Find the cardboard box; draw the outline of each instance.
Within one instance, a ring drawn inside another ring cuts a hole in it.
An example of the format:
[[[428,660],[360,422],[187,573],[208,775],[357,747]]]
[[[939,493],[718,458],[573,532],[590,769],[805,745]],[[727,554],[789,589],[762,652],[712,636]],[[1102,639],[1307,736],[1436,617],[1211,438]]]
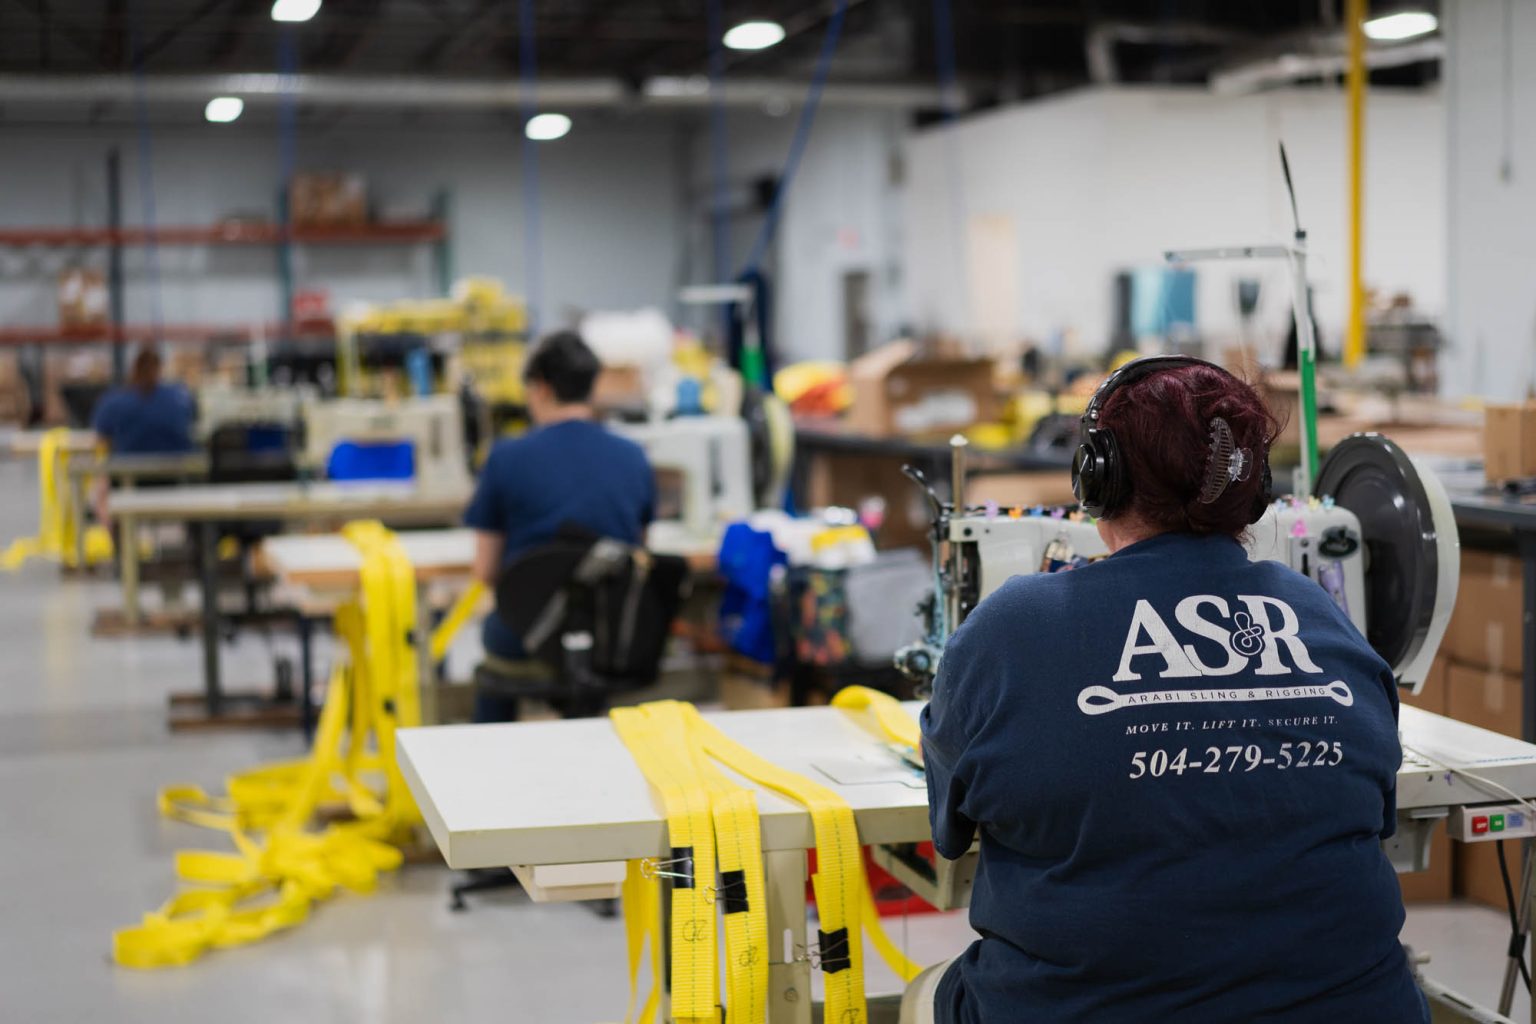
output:
[[[57,283],[57,301],[60,326],[67,329],[83,329],[104,326],[108,320],[108,297],[104,275],[100,270],[89,268],[71,268],[60,272]]]
[[[1448,673],[1447,713],[1449,717],[1518,739],[1521,734],[1522,702],[1521,679],[1517,676],[1465,665],[1452,661]]]
[[[1536,403],[1527,402],[1518,404],[1490,404],[1485,407],[1484,436],[1484,456],[1486,477],[1490,481],[1497,482],[1536,476]]]
[[[1467,549],[1462,552],[1460,581],[1455,609],[1446,634],[1446,649],[1454,660],[1463,665],[1519,675],[1523,661],[1523,584],[1521,563],[1517,556]]]
[[[1445,826],[1441,824],[1436,826],[1430,847],[1429,867],[1423,871],[1398,874],[1403,901],[1409,903],[1447,902],[1453,898],[1454,888],[1454,861],[1453,846],[1461,844],[1453,844]]]
[[[365,180],[359,175],[330,172],[306,172],[293,175],[289,191],[290,221],[296,227],[359,225],[367,222],[367,189]]]
[[[1454,892],[1458,897],[1503,911],[1507,906],[1497,856],[1497,841],[1470,843],[1454,843]],[[1521,863],[1521,844],[1517,841],[1504,841],[1504,852],[1511,875],[1512,885],[1518,886]]]
[[[850,429],[871,436],[919,435],[949,432],[999,418],[1001,406],[993,385],[993,362],[989,359],[947,358],[921,358],[914,342],[898,340],[873,351],[850,363],[848,377],[853,399],[845,421]]]
[[[646,398],[645,375],[639,366],[617,364],[604,364],[594,383],[592,397],[593,404],[604,409],[640,405],[644,405]]]
[[[1420,694],[1415,696],[1405,690],[1400,690],[1400,700],[1403,705],[1416,707],[1429,712],[1442,715],[1447,714],[1449,659],[1443,650],[1432,664]]]

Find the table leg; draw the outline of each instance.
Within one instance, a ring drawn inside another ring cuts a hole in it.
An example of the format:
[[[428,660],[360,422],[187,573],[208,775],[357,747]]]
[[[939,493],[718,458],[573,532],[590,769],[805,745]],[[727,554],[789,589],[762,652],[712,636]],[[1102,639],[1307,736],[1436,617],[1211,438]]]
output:
[[[124,620],[128,627],[136,627],[140,621],[139,566],[137,540],[137,525],[133,514],[122,514],[118,516],[119,536],[120,577],[124,603]]]
[[[422,725],[436,725],[439,720],[437,702],[437,681],[435,667],[431,654],[431,637],[433,630],[433,611],[430,606],[428,588],[418,585],[416,606],[417,618],[415,633],[415,651],[418,663],[418,682],[420,717]]]
[[[75,567],[82,569],[86,567],[86,536],[87,522],[86,509],[85,478],[77,473],[70,476],[69,491],[72,508],[71,513],[75,525],[74,544]]]
[[[296,615],[296,626],[300,648],[300,727],[307,747],[312,744],[314,731],[313,676],[313,619],[301,611]]]
[[[206,711],[210,719],[217,719],[222,711],[222,694],[220,677],[219,625],[217,581],[218,573],[218,524],[211,520],[198,523],[196,527],[199,539],[201,602],[201,618]]]
[[[812,1024],[811,966],[807,959],[801,959],[807,949],[806,880],[806,854],[804,850],[764,852],[766,896],[768,904],[769,968],[768,1024]]]

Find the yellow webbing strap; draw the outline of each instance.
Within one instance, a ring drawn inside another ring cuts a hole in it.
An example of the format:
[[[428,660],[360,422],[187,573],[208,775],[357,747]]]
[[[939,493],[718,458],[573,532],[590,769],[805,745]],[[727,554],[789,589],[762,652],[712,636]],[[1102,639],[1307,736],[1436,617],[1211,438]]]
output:
[[[696,772],[681,723],[648,714],[646,708],[621,708],[611,711],[612,723],[647,779],[661,797],[667,821],[671,855],[650,866],[641,866],[645,873],[671,879],[671,1000],[672,1016],[679,1024],[718,1021],[717,935],[714,908],[704,889],[715,882],[714,830],[709,789]]]
[[[380,872],[396,869],[403,859],[397,844],[407,838],[420,818],[395,764],[395,729],[418,724],[414,573],[396,538],[376,523],[351,524],[343,531],[364,556],[359,598],[339,609],[335,623],[350,657],[332,673],[311,753],[307,759],[261,766],[228,779],[225,797],[212,797],[196,786],[169,786],[159,794],[162,815],[227,833],[235,852],[181,851],[176,856],[176,872],[183,881],[197,884],[113,936],[113,959],[125,966],[151,968],[191,963],[210,949],[246,944],[303,921],[315,901],[331,896],[338,888],[371,891]],[[355,817],[318,828],[311,827],[321,804],[345,804]]]
[[[435,664],[444,658],[454,637],[473,615],[486,589],[483,582],[475,580],[458,598],[448,613],[433,632],[430,643],[430,651],[431,661]]]
[[[0,556],[0,567],[8,571],[17,570],[31,557],[44,557],[59,560],[71,567],[77,567],[76,541],[78,530],[82,528],[84,510],[75,508],[68,487],[68,465],[71,455],[68,444],[72,431],[67,428],[55,428],[45,432],[40,439],[38,453],[39,487],[39,530],[38,535],[14,540]],[[113,556],[113,547],[110,533],[99,525],[89,527],[85,536],[84,555],[87,564],[110,561]]]
[[[642,867],[642,860],[628,861],[626,877],[621,890],[621,901],[624,914],[630,985],[630,994],[625,1020],[634,1024],[654,1024],[664,983],[660,920],[660,881]],[[648,945],[652,972],[652,984],[646,1000],[636,1017],[640,962]]]
[[[660,862],[632,862],[624,890],[633,1015],[640,959],[648,939],[656,966],[659,876],[672,881],[673,1018],[692,1021],[713,1010],[701,997],[717,987],[713,911],[698,905],[698,892],[713,893],[725,916],[728,1015],[733,1021],[762,1022],[767,1012],[768,933],[761,844],[755,792],[729,780],[713,761],[806,807],[813,818],[819,865],[813,883],[818,907],[820,935],[813,961],[824,973],[827,1021],[866,1022],[861,931],[868,931],[874,948],[904,981],[921,971],[883,932],[864,871],[862,850],[851,808],[838,794],[804,777],[774,765],[724,735],[687,703],[661,701],[610,712],[617,732],[660,797],[667,817],[672,856]],[[706,830],[700,821],[705,808],[713,820],[720,879],[715,885],[700,858]],[[710,936],[708,957],[698,957],[688,936]],[[635,1020],[648,1024],[653,1020],[654,1002],[648,999]],[[691,871],[676,871],[686,864],[691,854]],[[679,992],[688,993],[689,1002],[679,1002]],[[734,912],[744,899],[746,913]]]
[[[849,686],[839,691],[832,699],[832,705],[846,712],[868,730],[885,741],[905,746],[920,754],[921,738],[918,724],[893,696],[862,686]]]

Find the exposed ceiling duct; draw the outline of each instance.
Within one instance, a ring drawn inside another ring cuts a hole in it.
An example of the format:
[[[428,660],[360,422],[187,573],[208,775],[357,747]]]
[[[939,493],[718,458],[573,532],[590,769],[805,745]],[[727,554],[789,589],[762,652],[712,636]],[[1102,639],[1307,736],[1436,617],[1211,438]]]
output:
[[[135,101],[141,93],[146,103],[204,103],[213,96],[239,96],[249,106],[278,103],[288,96],[307,105],[367,108],[520,109],[529,97],[516,79],[453,79],[406,76],[364,76],[333,74],[260,74],[150,75],[140,82],[130,75],[46,75],[0,74],[0,100],[39,103],[106,103]],[[702,76],[650,78],[636,90],[618,78],[541,79],[532,98],[542,108],[647,107],[700,107],[710,103],[708,83]],[[898,109],[939,108],[943,102],[938,86],[828,83],[821,99],[823,106]],[[765,104],[799,104],[806,94],[805,82],[785,79],[738,79],[725,82],[722,94],[726,105],[757,108]]]
[[[1141,24],[1121,22],[1102,22],[1094,24],[1087,32],[1084,41],[1086,63],[1091,81],[1096,84],[1114,84],[1122,79],[1115,49],[1122,44],[1148,46],[1200,46],[1223,47],[1250,41],[1253,37],[1248,33],[1196,22]]]
[[[1346,71],[1348,62],[1342,35],[1335,35],[1327,41],[1338,49],[1311,53],[1288,52],[1232,66],[1212,73],[1208,82],[1212,91],[1229,95],[1246,94],[1307,79],[1338,76]],[[1368,47],[1365,56],[1366,66],[1371,69],[1397,67],[1443,59],[1445,49],[1444,38],[1434,37],[1417,41],[1389,46]]]

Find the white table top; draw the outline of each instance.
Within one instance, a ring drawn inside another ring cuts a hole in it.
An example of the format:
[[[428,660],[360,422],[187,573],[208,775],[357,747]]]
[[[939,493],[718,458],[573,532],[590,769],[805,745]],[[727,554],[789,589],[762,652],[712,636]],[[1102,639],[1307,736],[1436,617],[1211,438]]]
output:
[[[667,846],[666,826],[641,773],[606,718],[504,724],[412,728],[398,733],[401,769],[448,864],[455,868],[610,861],[665,854]],[[921,776],[895,758],[841,711],[827,707],[716,712],[706,716],[726,733],[763,756],[837,790],[853,807],[862,840],[875,843],[929,840],[926,788]],[[758,788],[764,850],[814,848],[811,819],[796,803]]]
[[[398,734],[401,769],[447,862],[454,868],[605,861],[666,854],[666,824],[641,773],[606,718],[408,729]],[[853,806],[861,838],[868,844],[931,839],[924,781],[845,714],[829,706],[715,713],[706,716],[728,734],[770,760],[832,787]],[[1536,746],[1406,706],[1400,720],[1405,743],[1447,763],[1472,768],[1527,797],[1536,798]],[[1399,774],[1398,809],[1492,802],[1501,799],[1441,770],[1414,765],[1411,755]],[[810,817],[791,801],[758,788],[764,850],[815,847]],[[910,701],[907,707],[914,715],[922,704]]]
[[[261,543],[262,556],[268,568],[278,577],[301,582],[311,577],[354,576],[361,570],[362,559],[356,547],[339,533],[289,534],[268,538]],[[436,573],[469,572],[472,567],[475,543],[473,530],[461,528],[397,532],[397,536],[409,559],[418,572]]]
[[[69,464],[68,473],[72,476],[105,475],[115,478],[201,474],[208,471],[210,458],[205,451],[178,453],[113,454],[104,458],[76,459]]]
[[[40,449],[45,430],[28,429],[16,431],[10,434],[9,443],[10,451],[14,454],[36,454]],[[97,435],[92,430],[70,430],[65,446],[73,453],[85,453],[94,451],[98,443]]]
[[[459,515],[470,499],[469,490],[423,493],[414,482],[387,483],[375,482],[344,483],[316,482],[312,483],[254,483],[199,485],[156,489],[114,489],[109,496],[109,508],[115,516],[131,515],[143,519],[299,519],[317,517],[441,518]]]

